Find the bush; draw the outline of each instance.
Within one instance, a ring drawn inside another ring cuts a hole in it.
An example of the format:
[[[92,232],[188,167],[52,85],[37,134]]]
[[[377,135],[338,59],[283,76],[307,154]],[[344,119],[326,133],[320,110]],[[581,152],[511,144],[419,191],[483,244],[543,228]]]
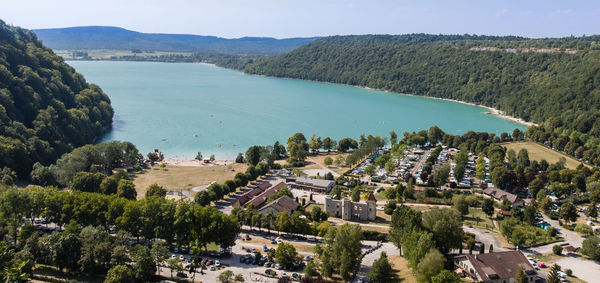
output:
[[[571,269],[567,269],[564,271],[567,275],[568,276],[572,277],[573,275],[573,273]]]
[[[561,255],[563,250],[563,247],[559,245],[554,245],[552,248],[554,254],[559,255]]]
[[[578,223],[580,224],[577,224],[574,230],[579,233],[585,236],[588,236],[593,235],[593,231],[592,227],[588,225],[583,223]]]

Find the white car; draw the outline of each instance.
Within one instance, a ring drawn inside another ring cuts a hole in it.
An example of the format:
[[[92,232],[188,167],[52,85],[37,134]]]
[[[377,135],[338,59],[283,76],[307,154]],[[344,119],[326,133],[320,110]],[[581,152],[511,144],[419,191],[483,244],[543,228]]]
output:
[[[219,267],[221,265],[219,260],[216,260],[214,265],[217,267]]]
[[[277,270],[282,270],[283,268],[280,264],[276,264],[275,267]]]
[[[185,259],[183,255],[180,255],[179,258],[179,260],[184,261]]]
[[[175,254],[172,254],[171,257],[171,259],[176,259],[177,258]]]

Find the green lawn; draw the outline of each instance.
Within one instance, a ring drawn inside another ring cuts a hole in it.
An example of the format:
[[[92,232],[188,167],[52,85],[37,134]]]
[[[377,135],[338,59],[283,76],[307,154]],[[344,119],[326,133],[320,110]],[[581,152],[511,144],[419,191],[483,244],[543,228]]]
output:
[[[465,216],[463,221],[466,226],[478,228],[493,231],[497,231],[491,219],[480,209],[476,209],[470,208],[469,213]]]

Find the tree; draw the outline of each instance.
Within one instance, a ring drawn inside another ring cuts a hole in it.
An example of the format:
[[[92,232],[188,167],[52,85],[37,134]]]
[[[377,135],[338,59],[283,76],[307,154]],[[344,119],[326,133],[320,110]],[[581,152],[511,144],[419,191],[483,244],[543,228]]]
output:
[[[372,266],[367,275],[368,278],[375,282],[392,282],[395,278],[395,273],[393,269],[388,260],[387,256],[385,252],[381,252],[379,259],[374,262]]]
[[[585,213],[586,216],[591,218],[595,219],[598,217],[598,213],[597,204],[595,203],[590,203],[587,208],[586,212]]]
[[[357,141],[350,138],[343,138],[338,141],[337,149],[340,151],[344,152],[350,149],[354,149],[358,148],[358,144]]]
[[[131,256],[133,263],[134,263],[132,267],[134,276],[137,280],[146,281],[150,281],[156,272],[156,265],[150,253],[149,249],[145,247],[140,245],[136,245],[131,251]]]
[[[113,267],[108,271],[108,272],[104,282],[107,283],[121,283],[134,282],[133,279],[133,274],[130,268],[124,265],[117,265]]]
[[[428,139],[431,145],[435,145],[441,140],[445,133],[437,126],[432,126],[429,128],[428,135]]]
[[[217,280],[218,278],[219,282],[226,283],[230,283],[234,282],[234,275],[233,271],[229,270],[226,270],[224,271],[218,275]]]
[[[365,169],[365,174],[369,176],[373,175],[375,172],[376,168],[375,166],[371,164],[371,165],[366,166]]]
[[[287,269],[291,268],[297,259],[298,258],[298,254],[294,246],[290,244],[284,243],[282,243],[278,245],[275,256],[277,263],[281,265],[286,269]]]
[[[333,159],[331,157],[327,156],[324,160],[323,163],[324,161],[324,165],[329,166],[331,166],[333,163]]]
[[[255,145],[248,148],[245,155],[245,159],[248,164],[255,166],[261,161],[261,151],[263,150],[261,146]]]
[[[387,202],[384,208],[384,213],[388,215],[392,215],[397,206],[395,201],[393,200],[391,200]]]
[[[330,228],[325,236],[322,244],[318,244],[315,248],[315,252],[322,263],[321,270],[323,275],[329,277],[334,273],[340,274],[343,280],[349,280],[351,273],[358,262],[358,259],[361,253],[361,249],[362,231],[358,225],[353,225],[345,224],[341,226]]]
[[[460,195],[456,197],[455,197],[454,201],[453,208],[460,212],[463,216],[468,214],[469,212],[469,206],[464,195]]]
[[[600,260],[600,238],[597,236],[592,236],[594,237],[589,237],[584,240],[582,246],[582,253],[587,256],[594,260]]]
[[[163,261],[168,257],[169,253],[169,251],[166,245],[162,242],[156,241],[152,246],[150,253],[153,259],[157,266],[156,267],[160,275],[160,266]]]
[[[441,209],[437,210],[432,210],[423,214],[422,219],[423,227],[432,232],[436,245],[442,253],[447,254],[451,249],[460,247],[462,241],[463,235],[461,216],[459,212],[453,209]]]
[[[316,137],[315,133],[314,135],[313,133],[309,142],[309,146],[313,153],[317,153],[320,148],[321,148],[322,144],[321,137]]]
[[[464,176],[465,170],[465,165],[462,163],[457,163],[454,169],[453,175],[457,182],[461,182]]]
[[[238,153],[238,155],[235,160],[236,163],[243,163],[245,162],[244,157],[242,153]]]
[[[391,146],[394,146],[397,142],[397,140],[398,136],[394,130],[392,130],[389,132],[390,138],[390,142]]]
[[[459,283],[463,282],[459,276],[455,273],[449,270],[444,269],[438,274],[432,277],[431,280],[432,283]]]
[[[446,164],[436,168],[434,171],[433,175],[433,179],[435,186],[439,188],[440,187],[445,184],[449,175],[450,171],[450,165],[446,163]]]
[[[494,200],[490,198],[485,198],[483,201],[482,206],[482,210],[488,217],[492,217],[492,216],[494,213]]]
[[[47,186],[56,185],[56,179],[52,171],[49,167],[45,166],[38,162],[36,162],[33,166],[33,170],[32,170],[30,175],[33,183],[42,186]]]
[[[439,251],[435,249],[431,249],[420,262],[417,267],[418,280],[421,282],[431,282],[433,277],[437,275],[443,270],[445,262],[445,258]]]
[[[72,190],[88,192],[99,192],[100,186],[102,182],[106,175],[100,173],[78,172],[73,178],[71,185]]]
[[[524,268],[521,266],[520,265],[515,275],[514,280],[515,283],[529,283],[529,281],[526,275],[525,276]]]
[[[564,220],[567,223],[571,222],[576,221],[577,217],[578,217],[577,210],[575,206],[571,200],[565,202],[559,207],[558,212],[560,218]]]
[[[209,159],[211,162],[215,161],[215,155],[213,154],[211,154],[209,158]]]
[[[118,189],[118,184],[119,180],[114,176],[104,178],[100,184],[100,188],[99,192],[107,195],[116,194]]]
[[[146,191],[145,196],[147,198],[154,196],[163,197],[163,198],[166,196],[167,192],[168,191],[161,186],[156,183],[154,183],[149,186]]]
[[[330,138],[331,137],[327,137],[323,139],[322,144],[322,148],[328,152],[334,149],[335,149],[336,145],[336,141]]]
[[[170,258],[166,261],[168,268],[169,266],[170,273],[170,277],[173,278],[173,271],[176,274],[183,271],[183,266],[179,259],[175,258]]]
[[[361,200],[360,199],[361,191],[359,185],[352,190],[352,193],[351,198],[353,202],[357,202]]]
[[[558,255],[562,255],[563,247],[560,245],[553,245],[552,250],[554,254]]]
[[[554,264],[550,269],[550,271],[546,280],[546,283],[559,283],[562,281],[560,276],[558,272],[560,271],[560,267],[556,264]]]
[[[137,196],[137,193],[135,189],[135,186],[132,181],[125,179],[121,179],[118,183],[117,191],[117,195],[124,198],[131,200],[135,200]]]
[[[196,160],[201,161],[203,160],[203,156],[202,156],[201,152],[197,152],[197,154],[195,158]]]

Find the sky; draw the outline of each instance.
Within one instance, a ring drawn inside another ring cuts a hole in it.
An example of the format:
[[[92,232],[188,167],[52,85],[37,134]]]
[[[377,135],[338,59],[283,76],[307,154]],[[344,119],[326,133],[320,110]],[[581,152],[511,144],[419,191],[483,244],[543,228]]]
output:
[[[0,0],[0,18],[9,24],[31,29],[94,25],[115,26],[146,33],[171,33],[209,35],[231,38],[247,36],[264,36],[280,38],[356,34],[399,34],[416,33],[449,34],[510,35],[539,38],[600,34],[600,0],[505,0],[501,1],[481,0],[416,0],[412,1],[390,0],[217,0],[209,1],[197,0]]]

